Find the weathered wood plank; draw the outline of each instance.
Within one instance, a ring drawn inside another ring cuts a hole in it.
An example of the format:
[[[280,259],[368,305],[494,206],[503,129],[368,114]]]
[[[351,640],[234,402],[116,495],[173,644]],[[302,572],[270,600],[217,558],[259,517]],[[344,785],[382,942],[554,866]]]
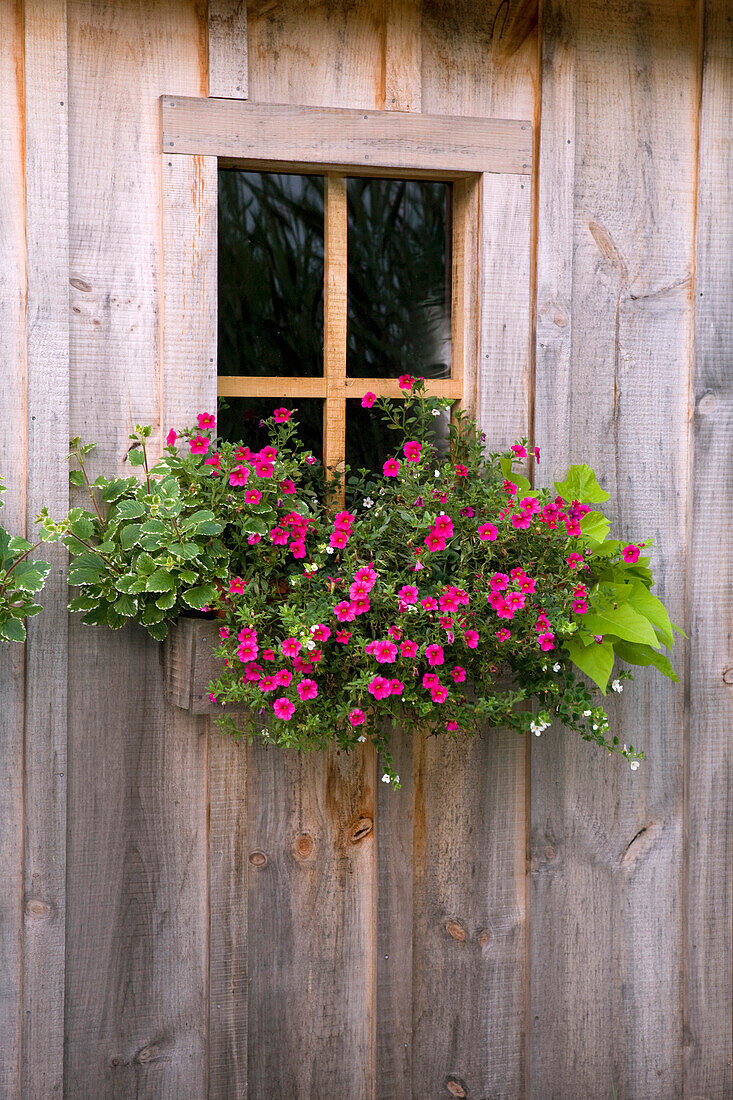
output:
[[[247,99],[247,19],[246,0],[208,0],[208,94],[212,97]]]
[[[326,390],[325,395],[323,423],[323,464],[329,475],[337,471],[343,473],[346,450],[345,436],[346,418],[345,386],[347,343],[347,183],[343,176],[327,175],[325,183],[324,292],[324,344],[323,371]],[[343,506],[343,484],[340,491],[340,498]]]
[[[200,1098],[206,1095],[208,1047],[208,924],[206,722],[165,705],[161,648],[135,626],[113,634],[74,623],[70,661],[69,850],[66,1089],[69,1096]],[[159,96],[163,93],[206,94],[205,12],[196,3],[101,6],[88,0],[69,3],[69,32],[72,319],[72,423],[74,432],[100,443],[91,458],[92,469],[127,473],[128,434],[137,422],[161,425],[164,397],[171,415],[188,412],[181,396],[194,377],[164,391],[160,353],[162,278],[161,174]]]
[[[685,1097],[727,1098],[733,1092],[732,1011],[732,925],[731,852],[733,848],[733,755],[730,735],[733,728],[733,651],[729,624],[733,621],[733,473],[730,460],[733,435],[733,266],[733,220],[729,188],[733,175],[733,12],[729,3],[711,0],[702,5],[702,92],[699,141],[697,227],[695,275],[694,463],[692,467],[689,578],[689,733],[686,749],[686,939]]]
[[[26,434],[15,427],[26,420],[26,273],[24,187],[23,10],[19,0],[4,0],[0,5],[0,24],[4,28],[0,41],[0,163],[4,166],[0,188],[0,326],[4,335],[1,354],[5,432],[0,433],[0,473],[5,479],[4,507],[0,513],[0,524],[13,533],[24,534],[26,523]],[[4,643],[0,648],[0,868],[0,975],[0,1095],[19,1100],[21,1062],[23,886],[23,804],[24,646]]]
[[[544,448],[541,477],[548,484],[572,461],[589,461],[611,494],[613,518],[621,535],[654,536],[657,585],[675,621],[685,621],[688,395],[692,326],[690,279],[693,261],[696,86],[695,25],[693,8],[645,3],[634,4],[585,2],[581,5],[554,3],[547,8],[545,90],[543,115],[539,249],[541,337],[537,347],[536,439]],[[530,1090],[542,1095],[584,1098],[616,1090],[620,1097],[682,1096],[682,822],[684,690],[641,669],[628,695],[608,702],[614,734],[646,751],[648,758],[636,774],[557,728],[532,745],[531,1000]],[[566,183],[542,174],[567,171],[567,158],[556,144],[575,142],[573,211]],[[566,312],[572,294],[572,335],[568,339]],[[576,118],[557,119],[552,112],[573,110]],[[684,648],[674,661],[684,675]],[[572,225],[572,255],[566,239]],[[555,187],[555,207],[547,196]]]
[[[294,378],[282,376],[218,376],[218,396],[326,397],[326,380],[318,377]],[[404,391],[399,388],[398,379],[380,378],[355,378],[345,377],[343,383],[350,398],[362,397],[371,390],[379,394],[395,398],[404,397]],[[462,394],[460,383],[453,379],[428,379],[425,385],[425,393],[429,396],[459,398]]]
[[[469,174],[484,171],[527,175],[531,170],[532,146],[531,123],[501,118],[444,117],[433,115],[301,106],[166,96],[162,97],[163,151],[223,157],[245,165],[264,161],[272,165],[289,164],[319,165],[328,171],[363,165],[370,171],[400,174],[406,169],[429,173]]]
[[[384,73],[384,105],[387,110],[411,112],[421,111],[422,51],[421,26],[421,0],[385,0]]]
[[[51,12],[39,0],[26,0],[24,7],[24,45],[27,314],[27,532],[34,531],[34,517],[45,503],[53,515],[64,515],[68,507],[69,369],[68,103],[66,3],[58,3]],[[26,655],[24,814],[24,908],[22,1048],[22,1094],[30,1096],[61,1097],[63,1086],[66,897],[67,723],[67,626],[66,549],[57,544],[47,550],[52,567],[41,599],[45,612],[29,622]]]
[[[446,744],[434,739],[421,746],[415,776],[413,1094],[436,1099],[447,1094],[515,1097],[523,1094],[525,1075],[523,1054],[527,968],[525,933],[526,747],[524,740],[504,731],[488,731],[483,738]],[[480,237],[477,246],[480,274],[478,379],[465,379],[470,402],[477,403],[480,422],[490,446],[503,445],[527,433],[531,376],[530,243],[531,182],[525,177],[487,176],[482,180]],[[537,57],[534,6],[521,4],[510,12],[503,4],[446,3],[441,0],[424,0],[422,107],[429,112],[516,117],[530,140],[531,126],[520,120],[534,118]],[[501,35],[495,29],[507,18]]]

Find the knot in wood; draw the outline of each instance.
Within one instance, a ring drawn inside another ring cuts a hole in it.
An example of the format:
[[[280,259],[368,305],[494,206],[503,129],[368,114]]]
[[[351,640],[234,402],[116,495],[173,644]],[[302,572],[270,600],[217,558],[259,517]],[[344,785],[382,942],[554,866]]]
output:
[[[722,676],[723,680],[726,685],[733,686],[733,667],[724,670]]]
[[[373,830],[373,820],[365,816],[359,818],[357,822],[352,826],[350,838],[352,844],[356,844],[370,834]]]
[[[465,1098],[467,1094],[465,1085],[459,1079],[452,1077],[446,1079],[445,1083],[445,1087],[447,1091],[452,1097]]]
[[[255,850],[249,855],[249,862],[254,866],[264,866],[267,862],[267,857],[263,851]]]
[[[489,933],[485,930],[481,930],[478,936],[478,942],[481,948],[485,948],[489,945],[490,941],[490,937]]]
[[[446,922],[445,927],[451,937],[460,942],[465,942],[467,938],[467,932],[465,926],[459,921],[450,919]]]
[[[36,898],[31,898],[26,901],[25,910],[27,916],[36,919],[47,919],[52,914],[52,908],[48,903]]]
[[[159,1046],[155,1044],[150,1044],[139,1051],[136,1057],[136,1061],[143,1064],[155,1060],[158,1056],[160,1052]]]
[[[315,841],[311,834],[306,832],[302,832],[295,837],[292,847],[293,853],[296,859],[303,861],[311,858],[315,850]]]
[[[697,410],[698,414],[705,416],[710,414],[716,408],[717,402],[716,396],[712,393],[706,393],[701,397],[697,403]]]
[[[71,286],[85,293],[90,293],[92,289],[91,284],[78,277],[71,277],[69,281]]]

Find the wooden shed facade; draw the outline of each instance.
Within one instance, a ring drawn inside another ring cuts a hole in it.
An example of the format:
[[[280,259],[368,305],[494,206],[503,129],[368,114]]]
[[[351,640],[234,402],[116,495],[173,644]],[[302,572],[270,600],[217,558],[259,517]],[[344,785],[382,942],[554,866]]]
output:
[[[401,791],[378,784],[374,753],[295,755],[226,741],[202,718],[165,702],[163,649],[133,626],[113,634],[68,619],[63,553],[59,553],[26,647],[0,648],[0,1096],[23,1099],[129,1097],[363,1100],[506,1097],[724,1100],[732,1094],[733,769],[731,611],[733,360],[733,8],[728,0],[208,0],[0,0],[0,310],[3,338],[1,468],[8,484],[3,523],[22,533],[44,503],[58,516],[68,505],[66,449],[70,434],[99,441],[94,467],[124,471],[129,432],[140,422],[164,431],[191,416],[211,384],[190,305],[175,289],[206,278],[207,236],[195,230],[210,193],[175,188],[179,163],[161,155],[161,96],[527,120],[534,136],[530,174],[494,177],[485,187],[478,414],[497,447],[527,434],[542,448],[541,478],[548,482],[572,461],[589,461],[611,492],[619,528],[654,536],[660,594],[690,638],[676,649],[679,686],[639,671],[634,688],[611,704],[615,727],[648,755],[636,774],[555,728],[531,744],[507,732],[455,744],[404,737],[396,748]],[[174,313],[184,338],[177,350],[164,341]]]

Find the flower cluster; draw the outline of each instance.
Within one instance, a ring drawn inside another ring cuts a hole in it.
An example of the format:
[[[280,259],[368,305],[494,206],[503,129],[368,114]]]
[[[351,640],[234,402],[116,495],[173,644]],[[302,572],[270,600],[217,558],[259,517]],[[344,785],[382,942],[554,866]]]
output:
[[[210,698],[221,706],[220,724],[238,737],[244,732],[290,748],[324,747],[334,738],[344,749],[370,738],[381,752],[386,780],[398,783],[389,754],[389,728],[397,725],[454,736],[500,725],[540,735],[554,719],[635,765],[643,754],[613,736],[604,707],[594,700],[589,678],[604,694],[616,663],[652,665],[674,680],[674,672],[659,647],[673,643],[672,627],[662,603],[653,596],[646,542],[609,539],[609,521],[592,506],[608,498],[588,466],[576,466],[551,490],[534,488],[523,471],[541,456],[522,439],[506,452],[485,454],[481,432],[459,411],[443,439],[436,438],[436,417],[449,402],[424,397],[422,382],[402,375],[403,400],[393,402],[367,392],[361,404],[380,409],[397,444],[376,475],[346,473],[344,502],[337,484],[326,482],[317,459],[301,447],[291,410],[278,409],[269,422],[272,443],[258,451],[218,439],[211,414],[200,414],[195,429],[169,433],[164,459],[146,477],[176,483],[186,515],[198,509],[217,523],[210,547],[215,550],[206,603],[221,616],[219,656],[223,672],[210,686]],[[181,540],[160,550],[161,558],[181,553]],[[615,692],[629,673],[621,669],[612,685]],[[175,574],[178,565],[153,563]]]

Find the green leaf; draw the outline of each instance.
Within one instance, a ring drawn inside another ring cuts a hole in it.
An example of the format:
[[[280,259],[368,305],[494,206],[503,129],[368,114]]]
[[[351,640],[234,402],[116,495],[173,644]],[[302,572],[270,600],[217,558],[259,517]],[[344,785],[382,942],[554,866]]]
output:
[[[203,607],[209,604],[215,599],[217,592],[215,585],[208,583],[190,589],[182,593],[181,599],[189,606],[200,610]]]
[[[22,642],[26,640],[26,631],[23,622],[14,618],[9,618],[0,624],[0,636],[6,640]]]
[[[120,543],[121,547],[126,550],[131,549],[136,544],[139,539],[142,525],[137,523],[130,523],[121,528],[119,535]]]
[[[158,608],[165,610],[168,610],[173,607],[176,601],[176,594],[173,590],[169,592],[165,593],[155,601]]]
[[[72,585],[80,585],[98,583],[105,571],[104,562],[93,552],[85,552],[72,560],[69,566],[68,575],[68,582]]]
[[[196,581],[197,575],[194,571],[190,570],[182,570],[180,574],[180,579],[183,583],[191,585]]]
[[[602,513],[595,511],[591,511],[581,518],[580,525],[583,535],[588,538],[591,542],[599,544],[604,542],[610,528],[610,522]]]
[[[141,528],[142,534],[148,534],[161,535],[169,532],[169,527],[160,520],[156,519],[150,519],[143,523]]]
[[[136,500],[122,500],[117,506],[117,514],[120,518],[129,520],[138,518],[144,515],[146,510],[142,503]]]
[[[31,549],[32,544],[20,536],[14,536],[8,539],[7,548],[10,554],[14,555],[23,553]]]
[[[28,592],[37,592],[42,588],[51,567],[48,563],[41,561],[24,561],[16,565],[10,576],[11,583],[22,590]]]
[[[191,560],[199,555],[200,549],[196,543],[192,542],[174,542],[169,545],[168,549],[171,554],[185,560]]]
[[[571,638],[564,641],[563,646],[570,656],[572,662],[596,684],[605,695],[608,682],[614,663],[614,648],[610,641],[605,640],[601,643],[592,642],[585,647],[581,642]]]
[[[571,466],[564,481],[554,483],[558,494],[568,503],[575,501],[589,503],[600,503],[609,499],[609,494],[601,488],[592,469],[585,464]]]
[[[107,625],[109,620],[109,609],[107,604],[101,604],[95,608],[91,609],[88,613],[83,616],[82,621],[88,625]]]
[[[137,479],[133,477],[129,478],[114,478],[106,485],[102,492],[102,499],[108,503],[113,503],[120,499],[125,493],[135,488],[138,484]]]
[[[69,602],[68,609],[73,612],[85,612],[93,609],[99,602],[98,597],[87,595],[76,597]]]
[[[667,646],[671,648],[674,644],[674,638],[672,626],[666,609],[661,601],[651,593],[643,583],[637,581],[632,584],[632,593],[629,601],[634,608],[648,619],[658,631],[660,636]]]
[[[69,473],[69,482],[70,486],[79,487],[83,487],[85,483],[83,473],[79,470],[71,470]]]
[[[126,617],[135,617],[137,606],[136,602],[131,596],[123,594],[112,605],[115,611],[119,614]]]
[[[173,577],[168,571],[158,568],[148,579],[146,585],[146,591],[153,592],[166,592],[175,589],[175,582]]]
[[[644,666],[652,665],[674,682],[679,682],[679,679],[667,657],[650,646],[618,641],[614,646],[617,656],[629,664]]]
[[[167,637],[168,631],[168,623],[164,621],[156,624],[147,624],[146,627],[148,633],[156,640],[162,641]]]
[[[657,644],[657,638],[653,628],[648,619],[634,610],[628,602],[616,607],[594,612],[586,615],[583,620],[583,628],[593,635],[612,635],[627,641],[647,644],[653,646]]]
[[[134,574],[128,573],[118,578],[114,581],[114,586],[120,593],[127,593],[131,592],[132,586],[139,580]]]
[[[206,509],[199,509],[181,521],[183,530],[189,530],[196,527],[200,523],[213,521],[215,517],[213,513]]]
[[[133,447],[128,453],[128,458],[131,466],[136,467],[142,466],[145,460],[143,451],[141,447]]]
[[[240,526],[242,531],[248,534],[252,534],[256,533],[262,535],[266,535],[269,529],[264,520],[257,516],[251,515],[242,518]]]
[[[157,607],[154,603],[150,603],[145,608],[142,614],[141,619],[142,624],[147,626],[158,623],[164,619],[165,615],[164,611]]]

